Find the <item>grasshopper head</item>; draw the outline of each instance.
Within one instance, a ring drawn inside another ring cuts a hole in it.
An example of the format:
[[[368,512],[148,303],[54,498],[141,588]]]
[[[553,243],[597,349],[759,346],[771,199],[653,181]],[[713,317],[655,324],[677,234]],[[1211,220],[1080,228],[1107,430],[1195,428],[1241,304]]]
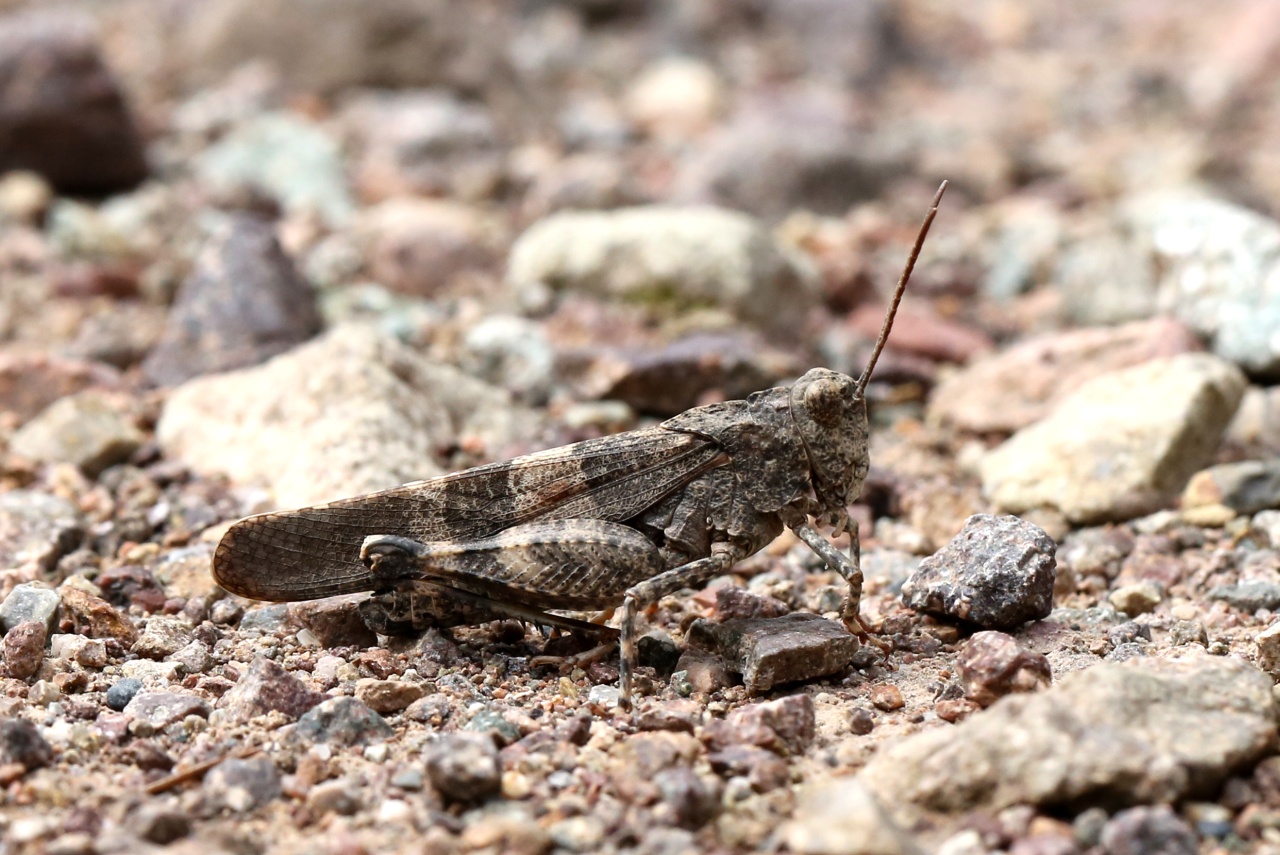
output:
[[[841,511],[858,498],[869,467],[868,438],[869,430],[866,402],[856,379],[828,369],[817,368],[807,371],[791,389],[791,412],[807,452],[814,490],[825,511]]]

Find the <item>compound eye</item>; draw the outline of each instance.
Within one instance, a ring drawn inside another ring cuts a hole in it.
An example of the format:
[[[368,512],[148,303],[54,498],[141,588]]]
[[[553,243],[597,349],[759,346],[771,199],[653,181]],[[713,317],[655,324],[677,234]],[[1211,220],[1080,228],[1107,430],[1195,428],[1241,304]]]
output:
[[[813,381],[805,391],[804,400],[805,408],[811,418],[820,425],[829,426],[838,422],[852,393],[852,389],[846,389],[845,385],[834,379],[823,378]]]

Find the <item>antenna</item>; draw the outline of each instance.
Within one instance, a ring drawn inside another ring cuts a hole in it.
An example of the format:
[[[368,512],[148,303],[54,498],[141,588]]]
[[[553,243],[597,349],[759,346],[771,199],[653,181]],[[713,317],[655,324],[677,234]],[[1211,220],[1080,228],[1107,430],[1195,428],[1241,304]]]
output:
[[[943,179],[934,197],[931,206],[924,219],[894,293],[885,317],[872,354],[863,372],[857,382],[855,397],[862,397],[875,365],[886,343],[899,305],[931,225],[938,211],[938,206],[949,182]]]

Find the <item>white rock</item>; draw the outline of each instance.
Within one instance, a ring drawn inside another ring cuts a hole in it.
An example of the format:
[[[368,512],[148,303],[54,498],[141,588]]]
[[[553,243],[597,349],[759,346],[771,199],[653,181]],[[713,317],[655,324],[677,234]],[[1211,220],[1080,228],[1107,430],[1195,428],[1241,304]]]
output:
[[[1063,400],[1048,417],[1023,429],[984,458],[980,467],[984,491],[1002,513],[1019,513],[1040,507],[1056,508],[1072,523],[1090,523],[1133,518],[1167,505],[1195,472],[1210,463],[1247,385],[1241,372],[1231,363],[1207,354],[1187,354],[1163,360],[1155,360],[1094,379]]]
[[[558,213],[535,224],[518,239],[511,252],[507,280],[518,291],[545,286],[583,291],[671,311],[716,305],[760,326],[794,331],[818,300],[817,273],[808,261],[784,248],[749,215],[710,206],[683,207],[654,205],[601,213],[574,212]]]
[[[531,411],[512,403],[510,395],[452,367],[434,362],[364,326],[346,326],[252,369],[194,379],[175,390],[167,400],[156,434],[167,455],[185,460],[203,474],[223,474],[241,483],[265,482],[281,506],[299,506],[390,487],[443,473],[434,456],[441,449],[463,441],[479,442],[492,456],[499,456],[513,440],[535,433],[538,421]]]
[[[795,818],[786,826],[785,835],[791,851],[804,855],[910,855],[924,852],[913,839],[890,819],[866,787],[854,778],[839,778],[809,785],[799,795]]]

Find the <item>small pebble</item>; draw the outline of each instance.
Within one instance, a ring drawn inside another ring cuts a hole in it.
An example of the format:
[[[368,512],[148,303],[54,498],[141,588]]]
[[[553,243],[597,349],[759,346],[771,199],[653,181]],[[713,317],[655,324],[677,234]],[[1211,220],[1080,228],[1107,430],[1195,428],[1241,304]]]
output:
[[[116,711],[122,711],[142,688],[142,680],[135,678],[124,678],[115,682],[107,691],[106,702],[109,708]]]
[[[905,706],[905,701],[899,688],[893,685],[878,685],[871,690],[870,701],[876,708],[886,711],[898,710]]]
[[[358,791],[352,782],[344,778],[323,782],[311,788],[306,797],[307,807],[317,816],[333,813],[345,816],[353,815],[361,809],[362,803]]]
[[[1119,812],[1108,821],[1101,831],[1100,842],[1109,855],[1150,855],[1155,852],[1164,855],[1195,855],[1199,850],[1198,841],[1192,828],[1167,805],[1135,807]]]
[[[3,639],[3,652],[5,664],[10,676],[21,680],[25,680],[35,675],[44,660],[46,633],[45,623],[38,621],[28,621],[19,624],[8,630]]]
[[[1109,603],[1120,612],[1130,617],[1134,617],[1151,612],[1164,599],[1164,593],[1158,584],[1148,579],[1135,583],[1122,586],[1114,590],[1108,597]]]
[[[325,701],[312,708],[299,719],[292,735],[293,739],[306,744],[325,742],[335,745],[365,745],[385,740],[393,736],[395,732],[382,717],[359,700],[349,697],[335,697]]]
[[[217,765],[206,775],[203,787],[204,794],[212,804],[240,813],[259,807],[279,797],[282,792],[281,776],[274,762],[266,757],[259,756],[245,759],[230,758]]]
[[[981,706],[988,706],[1006,694],[1032,692],[1049,685],[1051,681],[1050,666],[1046,656],[1021,649],[1015,639],[1005,633],[986,631],[975,634],[967,641],[957,657],[956,666],[964,686],[965,696]]]
[[[501,774],[496,747],[490,737],[470,734],[448,734],[429,744],[425,751],[427,773],[434,787],[448,800],[463,802],[480,801],[499,792],[501,785]]]
[[[47,766],[53,762],[53,750],[33,723],[24,719],[12,718],[0,718],[0,766],[11,764],[19,764],[27,771]]]
[[[367,678],[358,681],[355,689],[357,698],[376,712],[384,714],[398,712],[405,709],[415,701],[423,697],[424,691],[420,685],[401,680],[383,680]]]
[[[716,651],[729,669],[741,674],[749,693],[765,692],[778,685],[815,679],[841,672],[848,667],[859,647],[859,641],[838,623],[809,613],[793,613],[773,618],[733,619],[720,624],[698,619],[688,633],[688,645]],[[682,656],[680,668],[689,670]]]

